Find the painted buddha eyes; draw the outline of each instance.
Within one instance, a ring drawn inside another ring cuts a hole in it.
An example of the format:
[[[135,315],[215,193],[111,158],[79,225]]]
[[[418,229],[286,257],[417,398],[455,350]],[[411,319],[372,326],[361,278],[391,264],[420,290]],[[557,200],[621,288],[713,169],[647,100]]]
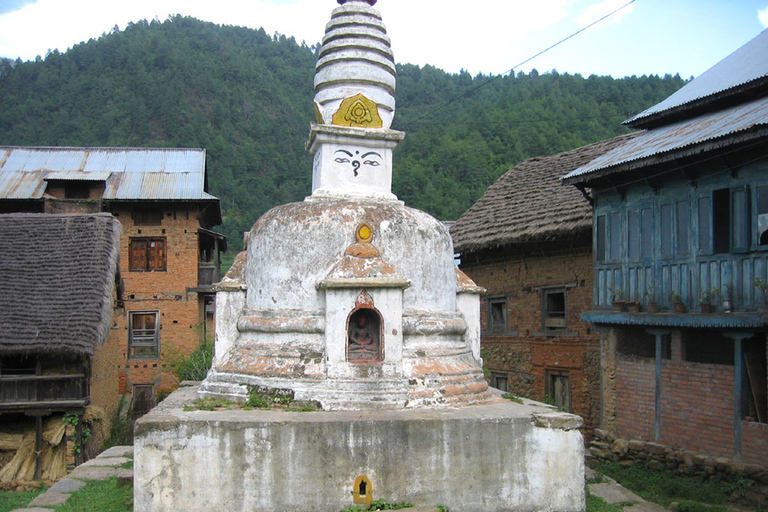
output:
[[[346,150],[340,149],[335,152],[336,156],[334,160],[336,163],[344,165],[349,164],[351,165],[355,178],[359,175],[359,171],[361,167],[377,167],[381,165],[382,158],[380,154],[375,152],[368,152],[361,155],[359,151],[355,151],[355,153]]]

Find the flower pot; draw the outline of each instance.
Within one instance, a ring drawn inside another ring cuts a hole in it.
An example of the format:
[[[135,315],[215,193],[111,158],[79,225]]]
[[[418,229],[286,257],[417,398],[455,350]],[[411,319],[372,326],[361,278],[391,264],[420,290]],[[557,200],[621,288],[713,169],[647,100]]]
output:
[[[714,307],[712,304],[706,303],[702,303],[701,306],[701,313],[706,314],[713,313],[714,311]]]
[[[677,302],[673,304],[673,309],[675,313],[685,313],[686,311],[686,307],[684,303]]]
[[[653,314],[658,313],[659,309],[659,306],[657,302],[649,302],[647,308],[648,313],[652,313]]]
[[[612,302],[613,310],[619,312],[620,312],[624,311],[625,307],[625,302],[623,301],[614,301]]]
[[[633,301],[631,302],[627,302],[626,304],[629,312],[636,313],[640,311],[640,303],[638,302]]]

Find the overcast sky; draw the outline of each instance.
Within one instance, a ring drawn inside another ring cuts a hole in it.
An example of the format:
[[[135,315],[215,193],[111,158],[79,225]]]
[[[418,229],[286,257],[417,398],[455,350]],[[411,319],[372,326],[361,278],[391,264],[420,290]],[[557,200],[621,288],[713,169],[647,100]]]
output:
[[[620,77],[631,75],[678,73],[685,78],[697,76],[768,27],[768,0],[637,0],[611,17],[516,70],[528,71],[532,69]],[[397,63],[430,64],[452,73],[465,69],[471,73],[500,74],[628,2],[624,0],[379,0],[375,7],[381,12],[391,38]],[[164,21],[169,15],[181,14],[220,24],[241,25],[293,36],[309,45],[320,42],[332,10],[339,4],[333,0],[0,0],[0,56],[31,60],[51,49],[66,50],[79,42],[95,38],[117,26],[122,30],[128,22],[156,18]]]

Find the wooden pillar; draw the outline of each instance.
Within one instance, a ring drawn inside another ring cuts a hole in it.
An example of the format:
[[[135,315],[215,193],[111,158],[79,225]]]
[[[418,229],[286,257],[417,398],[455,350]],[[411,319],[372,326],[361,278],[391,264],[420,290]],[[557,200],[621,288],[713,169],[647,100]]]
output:
[[[735,331],[731,332],[727,331],[722,334],[734,341],[734,378],[733,401],[734,456],[734,460],[738,462],[742,462],[742,429],[744,380],[743,382],[744,368],[743,341],[753,336],[753,332]]]
[[[35,465],[34,480],[38,481],[41,480],[42,474],[42,416],[38,414],[35,417]]]

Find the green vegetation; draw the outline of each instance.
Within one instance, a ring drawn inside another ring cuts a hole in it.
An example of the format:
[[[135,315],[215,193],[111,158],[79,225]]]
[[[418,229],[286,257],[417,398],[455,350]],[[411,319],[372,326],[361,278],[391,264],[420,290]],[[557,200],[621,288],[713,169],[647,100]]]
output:
[[[41,487],[41,488],[31,491],[0,491],[0,512],[9,512],[16,509],[25,507],[39,494],[45,489]]]
[[[74,441],[73,446],[75,453],[80,454],[86,446],[92,434],[91,430],[87,423],[85,423],[82,428],[82,438],[80,442]],[[74,428],[81,422],[81,416],[74,414],[65,414],[62,419],[65,424]]]
[[[518,403],[522,404],[523,402],[521,398],[511,393],[505,393],[501,396],[504,398],[512,401]]]
[[[397,503],[390,503],[386,500],[374,500],[369,507],[358,505],[352,506],[340,512],[362,512],[369,511],[392,510],[404,509],[413,507],[413,504],[405,501]],[[448,511],[442,506],[441,511]]]
[[[198,410],[207,411],[212,411],[218,409],[223,409],[227,410],[236,409],[248,410],[257,409],[279,409],[288,412],[308,412],[320,410],[319,404],[315,402],[295,401],[292,395],[281,393],[281,390],[263,391],[253,390],[249,395],[245,403],[240,403],[234,402],[221,398],[208,397],[194,400],[192,404],[184,406],[183,411],[194,411]]]
[[[311,158],[304,149],[310,122],[314,119],[313,80],[317,48],[284,36],[241,27],[221,26],[177,15],[165,21],[139,21],[63,52],[54,51],[31,63],[0,61],[0,141],[14,145],[196,147],[207,148],[210,191],[221,199],[225,219],[223,229],[235,254],[243,234],[263,212],[275,205],[303,199],[310,191]],[[679,76],[605,77],[533,72],[503,76],[448,74],[432,66],[401,64],[398,68],[397,107],[394,128],[408,133],[394,157],[394,192],[408,204],[446,220],[456,219],[503,173],[525,158],[556,153],[627,132],[620,121],[662,100],[685,83]]]
[[[606,502],[601,498],[597,496],[590,494],[587,489],[586,496],[586,512],[622,512],[623,508],[618,505],[611,505]]]
[[[55,507],[55,512],[91,512],[97,510],[101,512],[133,512],[133,489],[131,485],[123,485],[118,483],[115,477],[103,481],[90,481],[83,487],[71,495],[65,504]]]
[[[734,492],[744,494],[749,487],[753,484],[752,480],[742,477],[729,481],[714,479],[705,480],[695,476],[687,476],[671,472],[652,470],[638,465],[627,468],[623,467],[616,463],[603,462],[595,470],[616,480],[625,487],[644,499],[667,507],[673,502],[679,502],[681,511],[695,512],[706,509],[711,511],[712,508],[701,504],[714,505],[723,505]]]

